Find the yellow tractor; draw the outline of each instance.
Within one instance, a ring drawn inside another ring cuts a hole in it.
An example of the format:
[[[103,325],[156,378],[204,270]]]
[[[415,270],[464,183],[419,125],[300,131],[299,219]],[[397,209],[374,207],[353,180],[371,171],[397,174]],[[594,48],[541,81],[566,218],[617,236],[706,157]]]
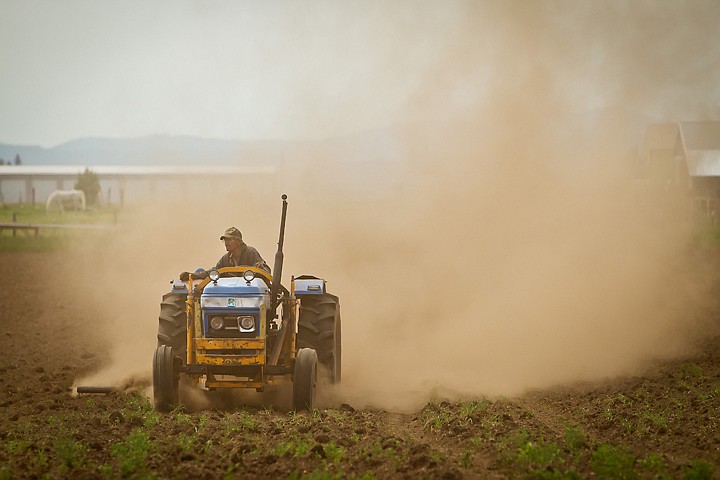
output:
[[[196,387],[208,391],[231,388],[251,388],[259,391],[283,378],[289,377],[293,384],[293,407],[297,410],[314,409],[316,386],[320,377],[337,384],[341,379],[341,325],[339,299],[327,291],[325,280],[311,275],[292,276],[289,289],[281,284],[285,222],[287,210],[287,196],[283,194],[280,233],[272,274],[252,266],[228,267],[210,271],[199,279],[192,276],[185,282],[174,279],[171,291],[164,295],[160,306],[158,344],[153,357],[153,388],[155,409],[168,412],[179,406],[179,380],[183,375]]]

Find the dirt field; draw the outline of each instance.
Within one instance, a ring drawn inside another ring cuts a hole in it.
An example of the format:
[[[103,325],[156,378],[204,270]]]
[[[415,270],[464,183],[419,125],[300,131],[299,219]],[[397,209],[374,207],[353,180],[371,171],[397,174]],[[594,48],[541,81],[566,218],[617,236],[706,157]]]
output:
[[[67,298],[68,280],[49,267],[57,261],[57,253],[0,253],[0,347],[3,356],[0,365],[0,478],[340,478],[720,478],[720,338],[708,339],[694,356],[657,365],[641,377],[534,392],[519,398],[480,398],[458,403],[439,398],[412,414],[360,409],[346,403],[310,413],[296,413],[280,408],[233,404],[226,398],[211,409],[188,409],[166,414],[155,414],[145,394],[148,382],[141,379],[120,394],[71,396],[73,381],[109,362],[105,338],[94,334],[92,312]]]

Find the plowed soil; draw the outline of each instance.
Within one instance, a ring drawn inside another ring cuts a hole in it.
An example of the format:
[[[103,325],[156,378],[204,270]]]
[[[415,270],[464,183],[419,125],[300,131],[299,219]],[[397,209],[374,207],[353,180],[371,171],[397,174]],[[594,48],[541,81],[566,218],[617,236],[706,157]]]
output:
[[[65,275],[53,267],[62,253],[0,253],[0,445],[0,478],[458,478],[720,478],[720,339],[708,338],[692,356],[656,365],[640,377],[612,379],[603,384],[576,385],[529,393],[520,398],[478,398],[460,402],[436,399],[414,414],[360,409],[346,403],[313,412],[295,413],[285,408],[219,401],[209,408],[184,408],[168,414],[155,413],[147,396],[148,379],[139,379],[117,392],[106,395],[72,395],[73,381],[109,362],[107,340],[93,333],[93,311],[76,302],[68,302]]]

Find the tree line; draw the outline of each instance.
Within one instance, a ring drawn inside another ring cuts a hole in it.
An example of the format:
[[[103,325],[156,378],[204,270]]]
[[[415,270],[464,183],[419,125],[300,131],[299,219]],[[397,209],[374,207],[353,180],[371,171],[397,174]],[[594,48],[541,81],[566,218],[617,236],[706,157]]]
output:
[[[22,165],[22,161],[20,155],[16,154],[14,161],[7,161],[7,162],[2,158],[0,158],[0,165]]]

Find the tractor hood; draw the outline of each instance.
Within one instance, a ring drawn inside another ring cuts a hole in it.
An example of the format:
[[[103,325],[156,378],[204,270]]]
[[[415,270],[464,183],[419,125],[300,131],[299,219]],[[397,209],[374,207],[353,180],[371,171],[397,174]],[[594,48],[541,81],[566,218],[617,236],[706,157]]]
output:
[[[230,295],[235,296],[249,296],[268,295],[270,292],[270,288],[263,280],[256,278],[248,282],[241,277],[219,278],[216,283],[210,281],[204,288],[202,296],[226,296]]]

